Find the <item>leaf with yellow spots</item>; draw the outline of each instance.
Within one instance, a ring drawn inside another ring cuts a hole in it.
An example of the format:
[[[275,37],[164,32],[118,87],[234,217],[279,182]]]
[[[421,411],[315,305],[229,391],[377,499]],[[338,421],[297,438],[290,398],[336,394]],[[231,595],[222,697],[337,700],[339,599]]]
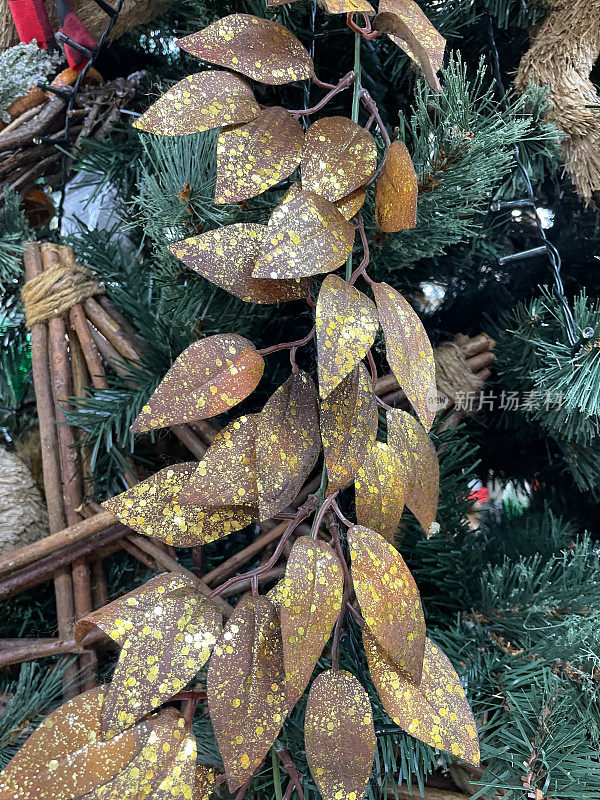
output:
[[[439,463],[435,449],[425,430],[415,418],[400,409],[393,409],[387,413],[388,444],[393,451],[398,454],[407,468],[407,482],[405,492],[405,504],[410,509],[427,533],[436,519],[439,491]]]
[[[139,130],[165,136],[175,136],[201,132],[227,125],[234,125],[248,122],[259,115],[260,109],[248,84],[237,76],[223,71],[208,71],[188,76],[176,84],[157,100],[133,125]]]
[[[101,712],[107,687],[101,686],[79,695],[52,712],[33,732],[0,775],[0,799],[5,800],[71,800],[76,797],[85,800],[120,800],[149,795],[158,788],[170,771],[185,739],[182,717],[173,709],[166,709],[109,740],[102,739]],[[182,774],[182,785],[187,778]],[[192,757],[195,763],[195,745]]]
[[[257,506],[243,505],[218,508],[190,505],[184,502],[182,492],[188,485],[197,467],[197,461],[167,467],[122,493],[103,502],[103,506],[123,523],[136,531],[174,546],[187,547],[214,541],[245,527],[258,517]]]
[[[321,286],[316,307],[316,337],[318,361],[319,390],[322,398],[327,397],[366,355],[374,342],[379,326],[377,311],[372,301],[365,295],[335,274],[326,277]]]
[[[426,634],[424,617],[419,592],[413,577],[399,552],[376,532],[361,526],[353,526],[348,531],[348,540],[350,548],[351,568],[355,592],[363,615],[369,627],[400,672],[409,680],[416,684],[421,680]]]
[[[122,649],[111,683],[107,686],[105,702],[102,711],[103,731],[110,737],[115,736],[184,688],[208,659],[211,651],[221,633],[221,614],[212,603],[201,595],[189,577],[168,575],[159,575],[142,586],[79,621],[76,628],[76,640],[80,642],[93,625],[98,627],[121,645]]]
[[[320,5],[322,5],[327,12],[331,14],[338,14],[358,12],[366,13],[370,15],[375,13],[373,8],[367,0],[319,0]]]
[[[251,414],[234,420],[218,433],[213,442],[198,465],[187,486],[182,493],[182,500],[187,503],[206,506],[258,505],[256,454],[256,439],[258,414]]]
[[[396,232],[416,227],[416,223],[418,188],[418,181],[410,155],[404,143],[398,140],[392,143],[388,149],[386,161],[377,183],[375,197],[375,211],[377,224],[383,232]]]
[[[230,791],[235,791],[256,772],[279,733],[289,709],[286,697],[281,634],[279,619],[272,603],[264,597],[249,597],[240,603],[227,623],[221,640],[216,646],[210,662],[207,683],[209,712],[226,773]]]
[[[299,41],[287,28],[273,21],[246,14],[231,14],[220,19],[195,34],[176,40],[179,46],[197,58],[234,70],[259,82],[271,85],[279,85],[310,78],[313,73],[313,62],[308,52]]]
[[[406,468],[399,458],[385,443],[377,442],[369,443],[361,464],[355,474],[355,498],[357,519],[360,524],[376,530],[389,541],[393,541],[396,535],[404,505],[404,488],[406,481]]]
[[[371,380],[364,366],[360,363],[320,404],[320,428],[328,479],[328,492],[334,492],[342,489],[349,484],[364,461],[367,450],[375,440],[378,426],[378,411]]]
[[[193,800],[208,800],[210,796],[216,787],[216,774],[213,768],[200,764],[196,768],[194,786]]]
[[[289,557],[279,597],[279,610],[281,621],[284,660],[288,698],[291,704],[295,704],[308,684],[317,661],[331,633],[341,607],[344,582],[342,568],[336,555],[329,545],[304,535],[296,540]]]
[[[366,626],[363,630],[363,641],[372,680],[386,711],[396,724],[415,738],[477,766],[480,758],[477,728],[458,675],[445,655],[430,639],[426,639],[421,685],[415,687],[405,679]]]
[[[169,250],[188,267],[235,296],[247,302],[266,304],[289,301],[306,297],[310,292],[312,282],[309,278],[275,281],[268,279],[257,279],[252,277],[252,272],[259,254],[267,227],[256,223],[234,223],[169,245]]]
[[[366,189],[360,188],[334,202],[336,207],[344,217],[347,220],[351,220],[360,210],[364,204],[366,197]]]
[[[300,122],[282,107],[270,107],[263,110],[259,117],[243,125],[226,128],[220,133],[217,144],[217,175],[215,193],[215,203],[234,203],[257,196],[290,175],[300,163],[304,142],[304,133]]]
[[[432,347],[426,332],[420,319],[408,302],[394,289],[385,283],[375,283],[372,287],[378,309],[380,322],[385,336],[387,360],[397,380],[416,412],[426,431],[430,429],[435,416],[435,399],[436,395],[435,366]]]
[[[355,677],[345,670],[328,670],[317,677],[311,687],[306,708],[305,725],[305,742],[307,761],[323,800],[362,800],[372,769],[376,745],[372,709],[367,693]]]
[[[415,0],[380,0],[378,13],[373,22],[374,29],[389,35],[391,40],[419,65],[432,89],[438,93],[442,90],[436,73],[442,65],[445,47],[445,40],[433,26]]]
[[[236,334],[217,334],[195,342],[180,354],[130,428],[132,432],[138,433],[173,425],[206,419],[229,410],[248,396],[258,385],[264,370],[264,361],[250,341]]]
[[[257,422],[256,452],[257,458],[257,479],[260,519],[267,520],[284,509],[298,494],[316,464],[321,446],[318,416],[316,387],[307,372],[299,371],[293,373],[283,385],[278,388],[265,405]]]
[[[296,189],[289,192],[272,214],[252,275],[256,278],[268,278],[273,279],[306,277],[335,270],[345,262],[352,250],[355,234],[354,226],[344,218],[333,203],[323,197],[303,190]]]
[[[348,118],[338,116],[322,118],[311,125],[307,132],[301,166],[303,189],[323,196],[332,201],[337,201],[365,184],[375,172],[377,164],[377,150],[375,141],[369,132]]]

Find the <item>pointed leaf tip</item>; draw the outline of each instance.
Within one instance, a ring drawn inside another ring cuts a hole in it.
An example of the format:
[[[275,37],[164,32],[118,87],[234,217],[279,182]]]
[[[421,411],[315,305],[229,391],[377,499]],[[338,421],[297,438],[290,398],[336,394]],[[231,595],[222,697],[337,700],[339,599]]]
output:
[[[413,164],[407,149],[403,142],[394,140],[388,149],[386,161],[376,186],[375,202],[376,220],[380,229],[385,232],[397,232],[415,227],[416,223],[418,190],[418,183]]]

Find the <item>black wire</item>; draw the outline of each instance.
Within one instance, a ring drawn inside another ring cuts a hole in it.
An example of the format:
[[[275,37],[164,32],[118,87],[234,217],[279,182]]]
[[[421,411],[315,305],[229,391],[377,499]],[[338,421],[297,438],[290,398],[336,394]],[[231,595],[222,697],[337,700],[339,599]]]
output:
[[[549,241],[536,208],[535,196],[529,174],[521,158],[519,146],[514,144],[516,166],[514,170],[519,172],[525,185],[527,196],[534,210],[534,218],[538,234],[543,243],[549,261],[554,283],[554,294],[561,305],[568,339],[575,350],[583,339],[577,335],[575,322],[567,299],[565,295],[561,274],[562,263],[560,254],[553,243]],[[492,73],[500,94],[501,105],[506,109],[506,89],[502,81],[498,49],[496,44],[491,15],[486,15],[488,37],[490,46],[489,53],[489,59]]]

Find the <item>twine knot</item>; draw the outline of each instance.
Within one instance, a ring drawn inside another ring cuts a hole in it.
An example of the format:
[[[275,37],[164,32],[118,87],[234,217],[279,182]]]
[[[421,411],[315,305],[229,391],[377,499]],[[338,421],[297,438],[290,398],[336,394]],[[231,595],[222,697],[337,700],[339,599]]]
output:
[[[483,381],[469,369],[461,344],[469,338],[458,334],[453,341],[444,342],[434,350],[434,358],[436,366],[436,383],[439,390],[455,403],[458,397],[478,391],[483,387]]]

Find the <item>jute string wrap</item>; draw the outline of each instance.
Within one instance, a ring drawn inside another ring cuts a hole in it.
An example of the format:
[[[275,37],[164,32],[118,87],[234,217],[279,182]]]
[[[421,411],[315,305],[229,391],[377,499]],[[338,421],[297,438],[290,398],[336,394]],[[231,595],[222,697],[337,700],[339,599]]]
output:
[[[70,248],[44,242],[42,250],[53,250],[58,253],[60,262],[49,270],[45,271],[24,285],[22,291],[22,298],[25,309],[26,323],[28,327],[40,322],[67,314],[69,309],[93,296],[104,293],[104,289],[98,282],[91,271],[86,267],[77,263]]]
[[[473,392],[477,392],[483,387],[483,381],[469,369],[461,344],[463,338],[468,341],[468,337],[457,335],[454,340],[443,343],[434,350],[434,358],[436,366],[436,381],[438,389],[454,402],[460,397]]]

